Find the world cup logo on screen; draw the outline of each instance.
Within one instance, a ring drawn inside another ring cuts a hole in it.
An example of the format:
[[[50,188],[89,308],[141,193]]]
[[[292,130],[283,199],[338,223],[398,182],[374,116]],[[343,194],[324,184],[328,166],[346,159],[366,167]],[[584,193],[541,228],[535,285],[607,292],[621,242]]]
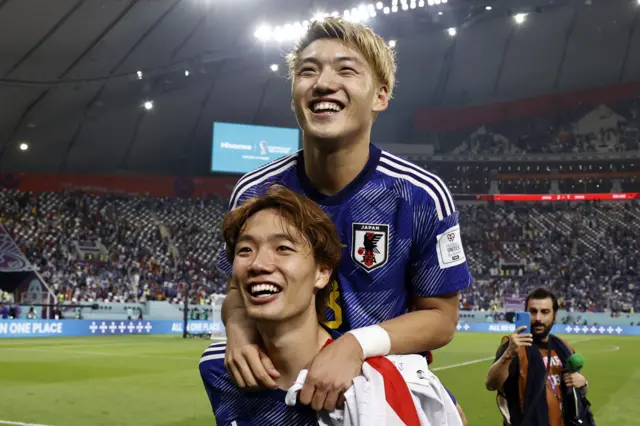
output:
[[[267,153],[267,142],[263,140],[259,142],[260,151],[260,155],[266,155]]]

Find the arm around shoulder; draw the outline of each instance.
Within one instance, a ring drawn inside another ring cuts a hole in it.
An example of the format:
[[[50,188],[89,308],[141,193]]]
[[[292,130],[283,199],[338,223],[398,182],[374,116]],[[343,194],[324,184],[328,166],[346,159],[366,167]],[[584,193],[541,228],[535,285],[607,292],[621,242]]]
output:
[[[391,354],[405,354],[418,353],[437,349],[447,345],[453,339],[458,319],[458,312],[459,294],[455,292],[435,297],[418,297],[414,299],[414,311],[380,324],[389,334],[391,342]]]

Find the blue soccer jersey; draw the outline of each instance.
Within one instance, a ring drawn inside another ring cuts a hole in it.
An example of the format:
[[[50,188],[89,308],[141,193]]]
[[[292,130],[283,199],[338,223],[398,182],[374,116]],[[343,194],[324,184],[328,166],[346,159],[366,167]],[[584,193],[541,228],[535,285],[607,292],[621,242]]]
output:
[[[261,195],[273,184],[279,184],[305,195],[320,205],[330,215],[338,230],[343,246],[343,255],[329,300],[329,311],[326,326],[341,333],[357,328],[377,324],[404,314],[410,309],[412,296],[430,297],[458,291],[470,285],[472,281],[461,240],[458,217],[453,198],[440,178],[409,162],[371,145],[369,159],[364,169],[345,189],[330,197],[317,191],[306,176],[302,151],[282,158],[247,174],[238,181],[231,196],[230,209],[236,208],[249,198]],[[219,267],[227,273],[232,272],[229,262],[222,255]]]
[[[294,407],[286,406],[285,401],[286,391],[280,389],[251,392],[242,391],[235,384],[224,366],[225,343],[214,343],[207,348],[203,354],[199,365],[200,373],[212,407],[218,426],[309,426],[318,424],[317,414],[309,407],[299,404]]]

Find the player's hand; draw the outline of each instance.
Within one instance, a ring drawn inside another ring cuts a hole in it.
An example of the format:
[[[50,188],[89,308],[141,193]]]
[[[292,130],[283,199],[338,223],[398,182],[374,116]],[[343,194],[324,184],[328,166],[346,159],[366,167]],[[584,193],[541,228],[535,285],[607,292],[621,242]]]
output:
[[[352,384],[352,379],[361,374],[364,359],[362,348],[353,334],[347,333],[329,345],[316,355],[312,362],[306,379],[300,394],[300,403],[310,405],[316,411],[325,410],[330,412],[343,405],[344,401],[344,393]]]
[[[273,389],[279,388],[274,379],[280,378],[280,374],[275,368],[271,360],[260,348],[256,343],[251,341],[249,334],[238,328],[227,327],[227,343],[225,355],[225,367],[232,377],[237,386],[246,391],[254,391],[266,388]]]
[[[527,328],[526,326],[522,326],[517,329],[514,332],[510,337],[509,344],[507,351],[509,357],[513,357],[517,356],[518,352],[521,347],[528,347],[532,346],[533,338],[532,334],[529,333],[525,334],[520,334],[520,332]]]
[[[587,382],[586,378],[579,373],[575,372],[576,373],[565,373],[563,377],[565,385],[568,387],[581,388],[585,386]]]

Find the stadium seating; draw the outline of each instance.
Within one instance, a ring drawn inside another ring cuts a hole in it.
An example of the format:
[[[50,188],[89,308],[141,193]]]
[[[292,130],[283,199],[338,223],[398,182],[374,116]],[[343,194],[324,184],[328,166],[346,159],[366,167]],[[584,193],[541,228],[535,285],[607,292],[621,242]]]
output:
[[[461,155],[511,155],[543,153],[610,153],[640,150],[639,138],[640,118],[638,111],[638,100],[616,102],[610,106],[602,105],[587,108],[579,105],[572,109],[563,110],[556,115],[519,119],[481,127],[470,134],[453,134],[438,146],[437,152]]]
[[[214,267],[223,251],[219,225],[227,204],[221,199],[153,199],[137,196],[99,196],[76,193],[22,193],[11,190],[0,190],[0,214],[8,231],[63,301],[129,302],[151,300],[165,300],[177,304],[183,300],[185,283],[194,285],[190,298],[193,303],[210,303],[211,295],[224,293],[226,277]],[[640,203],[635,202],[516,204],[459,203],[460,218],[468,260],[477,284],[463,294],[462,309],[491,311],[500,307],[503,295],[524,294],[535,286],[544,285],[555,289],[562,296],[563,306],[570,311],[606,311],[627,312],[640,310],[640,252],[640,211]],[[88,258],[83,255],[87,247],[96,248],[98,255]]]
[[[494,310],[501,307],[502,297],[506,295],[525,295],[532,289],[539,286],[551,287],[561,295],[563,307],[570,311],[613,312],[637,312],[640,307],[640,282],[638,274],[640,266],[640,205],[636,201],[628,203],[618,202],[608,204],[604,203],[544,204],[460,205],[460,217],[467,255],[476,284],[464,293],[461,301],[463,309]]]

